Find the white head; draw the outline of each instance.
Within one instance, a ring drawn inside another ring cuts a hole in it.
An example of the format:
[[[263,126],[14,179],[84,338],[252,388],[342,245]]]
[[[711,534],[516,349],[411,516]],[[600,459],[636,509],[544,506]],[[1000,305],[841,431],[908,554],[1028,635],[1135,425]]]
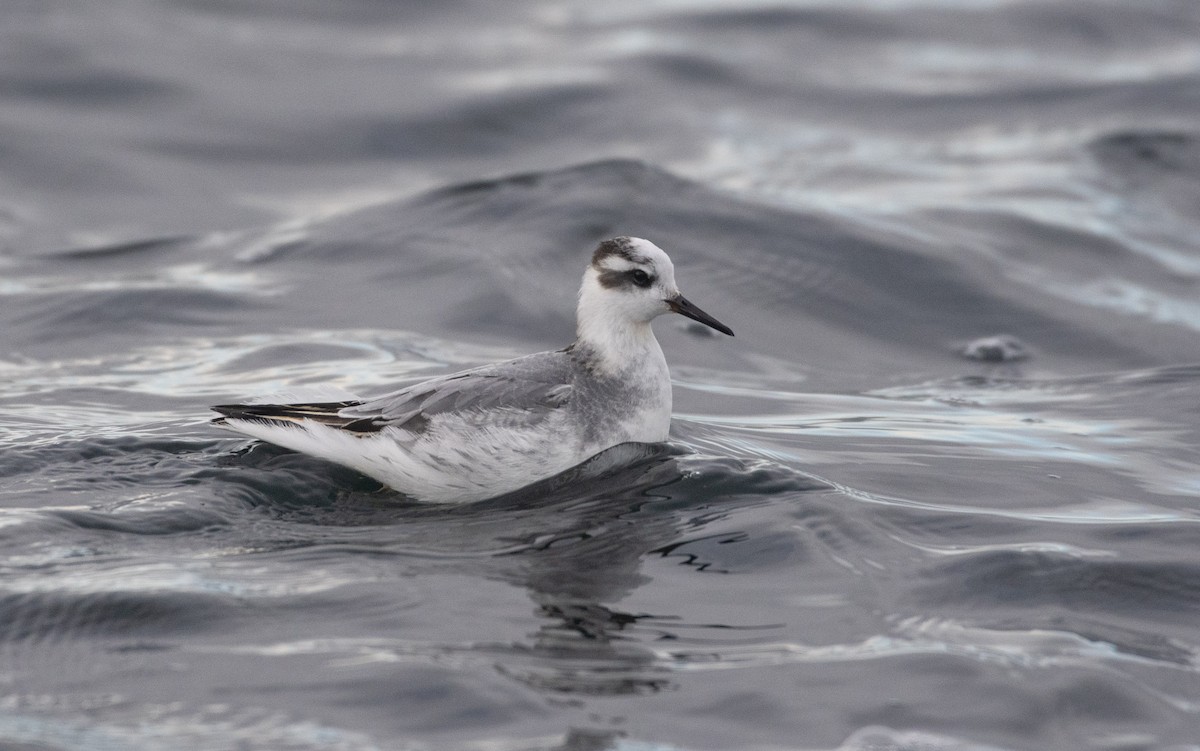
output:
[[[655,318],[669,312],[679,313],[731,336],[734,332],[683,298],[676,284],[673,265],[667,254],[651,242],[640,238],[618,237],[601,243],[594,252],[591,263],[585,272],[579,295],[577,331],[580,340],[604,351],[653,336],[648,324]]]

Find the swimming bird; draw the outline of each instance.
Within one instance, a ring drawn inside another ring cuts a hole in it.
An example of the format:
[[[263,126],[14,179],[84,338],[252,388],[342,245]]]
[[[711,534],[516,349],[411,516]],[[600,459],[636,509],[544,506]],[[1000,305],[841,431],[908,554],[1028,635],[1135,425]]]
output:
[[[619,237],[599,243],[584,274],[578,297],[576,341],[563,349],[538,353],[427,380],[375,398],[283,404],[230,404],[211,408],[222,415],[214,423],[271,443],[351,467],[415,499],[432,502],[468,502],[502,495],[562,472],[615,445],[629,442],[658,443],[668,439],[673,394],[667,364],[649,323],[658,316],[674,311],[732,337],[732,330],[687,300],[677,288],[672,261],[664,251],[644,238]]]

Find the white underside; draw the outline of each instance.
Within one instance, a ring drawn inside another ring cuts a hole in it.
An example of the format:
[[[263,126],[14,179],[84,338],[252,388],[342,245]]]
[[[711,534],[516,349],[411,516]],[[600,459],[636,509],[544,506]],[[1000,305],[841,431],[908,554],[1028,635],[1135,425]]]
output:
[[[470,502],[503,495],[573,467],[610,446],[583,446],[553,426],[541,426],[535,430],[473,424],[456,418],[449,421],[458,425],[442,424],[419,436],[392,427],[371,434],[357,434],[313,422],[284,426],[246,420],[226,419],[226,426],[238,432],[306,454],[351,467],[411,497],[427,502],[450,503]],[[653,440],[665,440],[665,434]]]

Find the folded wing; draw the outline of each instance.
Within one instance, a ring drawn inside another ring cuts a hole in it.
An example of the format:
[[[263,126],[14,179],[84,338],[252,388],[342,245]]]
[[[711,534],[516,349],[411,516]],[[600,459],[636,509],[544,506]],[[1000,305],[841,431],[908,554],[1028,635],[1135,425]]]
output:
[[[356,433],[370,433],[393,427],[416,433],[424,432],[435,417],[455,413],[467,419],[489,413],[489,424],[512,423],[527,425],[539,422],[569,403],[572,392],[568,356],[562,352],[547,352],[429,380],[373,399],[316,403],[223,405],[212,408],[223,416],[215,421],[219,424],[228,419],[250,420],[280,425],[297,424],[312,421]],[[495,412],[508,413],[498,420]]]

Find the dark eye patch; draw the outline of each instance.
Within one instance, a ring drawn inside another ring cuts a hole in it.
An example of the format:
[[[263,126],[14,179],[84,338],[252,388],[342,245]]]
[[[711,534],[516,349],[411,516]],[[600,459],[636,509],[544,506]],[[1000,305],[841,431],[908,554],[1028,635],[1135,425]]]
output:
[[[612,270],[604,270],[599,273],[598,280],[603,287],[608,288],[635,286],[643,288],[650,288],[656,279],[644,270],[634,269],[622,271]]]
[[[649,288],[655,279],[642,269],[633,269],[627,272],[627,276],[636,286],[644,288]]]

